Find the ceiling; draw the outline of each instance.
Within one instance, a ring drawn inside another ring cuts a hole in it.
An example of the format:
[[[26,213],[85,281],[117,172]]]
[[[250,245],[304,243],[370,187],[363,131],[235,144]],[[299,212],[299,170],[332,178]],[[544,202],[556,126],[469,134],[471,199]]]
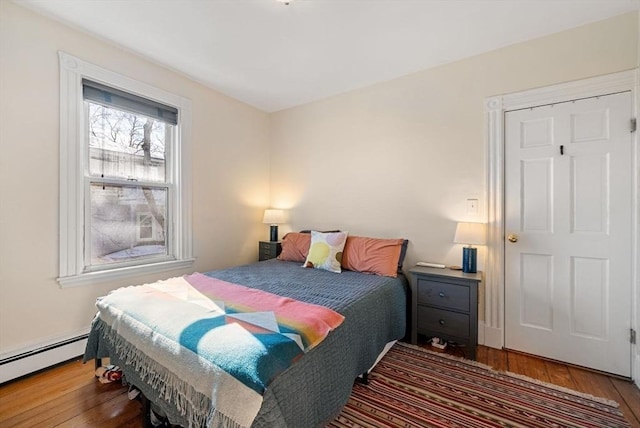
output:
[[[640,0],[291,0],[290,5],[274,0],[13,0],[19,4],[109,41],[185,75],[211,88],[268,112],[277,111],[471,56],[498,48],[607,18],[640,8]]]

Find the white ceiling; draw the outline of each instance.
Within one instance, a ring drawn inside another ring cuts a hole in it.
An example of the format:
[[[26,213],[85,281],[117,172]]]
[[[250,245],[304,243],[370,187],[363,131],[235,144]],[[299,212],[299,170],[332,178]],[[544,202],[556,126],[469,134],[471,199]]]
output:
[[[15,2],[109,41],[182,73],[216,90],[268,112],[277,111],[512,44],[610,17],[640,8],[640,0],[292,0],[289,5],[273,0],[15,0]]]

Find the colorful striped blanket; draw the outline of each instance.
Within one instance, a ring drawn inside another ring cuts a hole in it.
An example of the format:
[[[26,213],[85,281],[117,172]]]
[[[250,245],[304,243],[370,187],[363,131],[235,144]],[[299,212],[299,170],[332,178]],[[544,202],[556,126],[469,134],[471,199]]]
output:
[[[204,409],[207,414],[194,414],[190,418],[194,425],[207,425],[216,420],[231,426],[250,426],[261,405],[264,391],[273,379],[320,342],[344,321],[343,316],[325,307],[302,302],[195,273],[191,275],[140,286],[121,288],[98,300],[99,317],[106,325],[107,334],[121,359],[128,361],[145,361],[136,368],[141,378],[162,389],[168,401],[183,403],[177,408],[198,408],[198,394],[203,394],[211,400],[213,409]]]

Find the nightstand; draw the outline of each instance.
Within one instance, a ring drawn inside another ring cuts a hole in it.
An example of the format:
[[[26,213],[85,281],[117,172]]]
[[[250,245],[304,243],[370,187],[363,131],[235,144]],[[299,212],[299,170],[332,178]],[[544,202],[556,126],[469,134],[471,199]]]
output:
[[[411,288],[412,292],[412,328],[411,340],[413,344],[417,344],[418,334],[423,334],[429,338],[438,337],[447,341],[466,346],[465,351],[466,358],[475,359],[477,342],[478,320],[478,286],[482,279],[482,273],[465,273],[456,270],[432,268],[416,266],[408,271],[412,274]]]
[[[282,249],[282,245],[280,241],[275,242],[273,241],[259,241],[259,261],[268,260],[277,257],[281,253]]]

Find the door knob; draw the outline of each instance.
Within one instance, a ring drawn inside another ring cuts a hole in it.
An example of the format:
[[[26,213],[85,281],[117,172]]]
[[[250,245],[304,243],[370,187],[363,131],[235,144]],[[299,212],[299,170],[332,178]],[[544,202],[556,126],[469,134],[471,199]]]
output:
[[[507,238],[509,242],[510,242],[514,243],[518,241],[518,236],[514,234],[509,234]]]

